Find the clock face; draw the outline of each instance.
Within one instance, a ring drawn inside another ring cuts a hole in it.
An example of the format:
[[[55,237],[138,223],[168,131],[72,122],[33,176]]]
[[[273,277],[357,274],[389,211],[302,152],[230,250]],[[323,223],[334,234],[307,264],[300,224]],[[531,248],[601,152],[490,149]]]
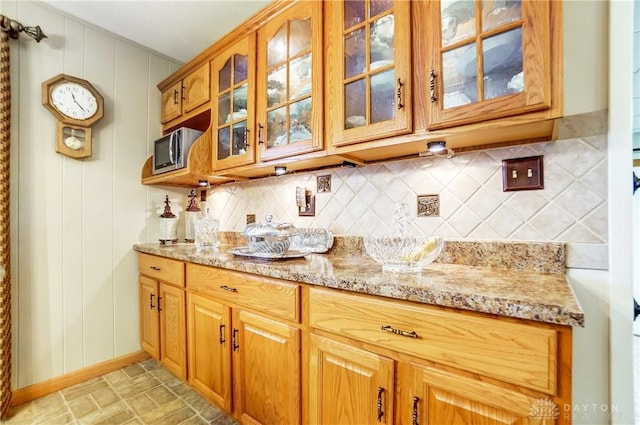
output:
[[[83,86],[74,82],[62,82],[54,87],[51,93],[51,100],[54,107],[62,114],[73,119],[80,120],[85,120],[91,117],[97,112],[98,106],[96,98],[90,90]]]

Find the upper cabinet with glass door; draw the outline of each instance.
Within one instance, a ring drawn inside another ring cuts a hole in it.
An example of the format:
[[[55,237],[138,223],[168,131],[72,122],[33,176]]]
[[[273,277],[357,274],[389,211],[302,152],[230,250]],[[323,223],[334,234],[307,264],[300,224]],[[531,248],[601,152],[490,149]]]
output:
[[[323,149],[323,131],[322,126],[323,106],[322,67],[323,63],[322,46],[322,1],[303,1],[294,4],[260,28],[258,32],[257,131],[260,161],[265,161],[314,151]]]
[[[551,73],[550,4],[544,0],[442,0],[425,2],[423,6],[429,8],[424,24],[425,28],[433,29],[430,44],[430,63],[426,71],[429,76],[428,101],[430,112],[429,129],[443,128],[549,108],[551,104]]]
[[[411,2],[403,0],[347,0],[326,2],[328,21],[326,40],[330,57],[326,60],[325,70],[326,86],[329,93],[327,104],[326,125],[333,145],[340,146],[362,141],[408,133],[412,131],[410,16]]]
[[[213,125],[213,141],[212,160],[214,171],[255,163],[255,104],[254,98],[255,86],[255,37],[253,33],[217,55],[211,63],[212,87],[212,97],[214,101],[215,121]]]

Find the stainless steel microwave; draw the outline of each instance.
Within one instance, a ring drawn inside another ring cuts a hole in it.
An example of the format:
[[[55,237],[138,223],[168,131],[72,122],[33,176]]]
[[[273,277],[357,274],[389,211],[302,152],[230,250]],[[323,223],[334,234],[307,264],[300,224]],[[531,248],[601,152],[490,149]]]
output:
[[[202,133],[202,131],[185,127],[181,127],[173,131],[154,141],[153,162],[153,174],[155,175],[179,169],[185,167],[189,151],[192,145],[195,141]]]

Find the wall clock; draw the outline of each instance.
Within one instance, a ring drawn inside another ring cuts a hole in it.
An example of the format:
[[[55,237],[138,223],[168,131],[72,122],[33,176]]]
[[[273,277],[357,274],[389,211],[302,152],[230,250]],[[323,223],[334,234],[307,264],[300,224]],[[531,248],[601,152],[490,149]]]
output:
[[[86,80],[64,74],[60,74],[47,80],[42,83],[42,104],[56,117],[56,152],[74,158],[84,158],[92,155],[92,141],[91,126],[102,118],[104,114],[104,100],[100,93]]]

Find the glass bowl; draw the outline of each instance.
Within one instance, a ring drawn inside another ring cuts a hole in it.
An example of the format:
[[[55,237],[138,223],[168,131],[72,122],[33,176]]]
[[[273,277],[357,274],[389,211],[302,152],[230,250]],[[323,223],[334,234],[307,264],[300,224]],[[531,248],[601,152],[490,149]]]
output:
[[[444,239],[440,236],[406,236],[384,235],[369,235],[364,238],[365,247],[367,254],[377,262],[381,264],[383,271],[402,273],[411,273],[420,272],[423,267],[433,262],[442,251],[444,244]]]

